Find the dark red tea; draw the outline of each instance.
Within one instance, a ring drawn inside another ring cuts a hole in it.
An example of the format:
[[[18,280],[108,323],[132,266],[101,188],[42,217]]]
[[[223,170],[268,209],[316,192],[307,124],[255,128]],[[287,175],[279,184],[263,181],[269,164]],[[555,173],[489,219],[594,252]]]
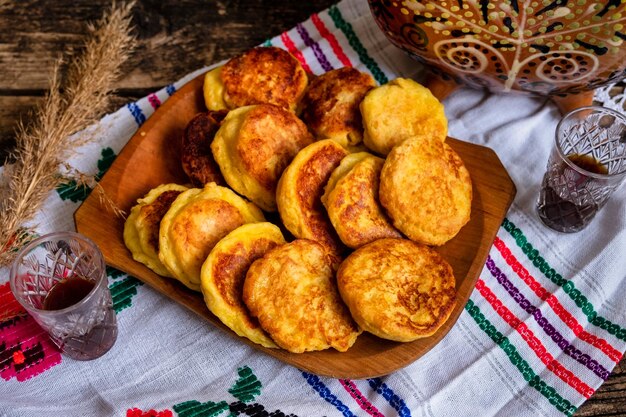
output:
[[[43,310],[60,310],[75,304],[85,298],[93,288],[95,284],[93,282],[81,277],[74,277],[62,280],[53,286],[46,296],[43,302]]]
[[[538,210],[538,214],[544,223],[554,229],[564,232],[573,232],[581,230],[592,220],[599,208],[597,204],[590,202],[582,204],[577,204],[564,198],[548,184],[549,173],[544,176]],[[568,159],[581,168],[588,172],[599,174],[608,174],[608,170],[606,166],[602,164],[592,156],[586,155],[573,154],[568,156]],[[579,173],[573,174],[578,177],[577,183],[577,187],[583,188],[589,177]],[[559,169],[564,175],[566,170],[573,171],[567,164],[563,163]]]
[[[78,360],[87,360],[96,358],[107,352],[115,343],[117,336],[116,316],[109,301],[103,300],[100,295],[94,302],[90,301],[87,305],[77,307],[77,315],[81,317],[67,329],[63,335],[56,337],[55,341],[65,353]],[[81,277],[72,277],[59,282],[52,287],[43,301],[43,310],[60,310],[72,306],[84,299],[94,287],[96,283]],[[97,321],[93,319],[99,317]]]

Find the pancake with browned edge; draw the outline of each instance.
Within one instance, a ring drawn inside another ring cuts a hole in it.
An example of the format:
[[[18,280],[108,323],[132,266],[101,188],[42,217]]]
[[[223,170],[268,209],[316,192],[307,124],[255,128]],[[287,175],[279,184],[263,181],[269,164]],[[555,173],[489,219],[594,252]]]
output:
[[[314,141],[306,126],[294,113],[273,105],[262,104],[238,108],[229,112],[216,134],[211,147],[215,159],[228,185],[234,190],[252,201],[265,211],[276,211],[276,186],[283,171],[301,149]]]
[[[244,302],[253,316],[257,317],[262,327],[272,338],[278,346],[294,353],[322,350],[332,347],[341,352],[345,351],[353,345],[360,331],[338,293],[332,264],[322,244],[306,239],[298,239],[287,244],[274,248],[252,264],[245,279],[243,295]]]
[[[201,187],[210,182],[214,182],[223,186],[225,182],[211,152],[210,145],[226,113],[225,111],[208,111],[210,112],[197,114],[187,125],[184,132],[181,143],[181,159],[182,167],[194,186]]]
[[[315,78],[310,84],[300,104],[302,110],[300,116],[318,139],[332,139],[345,147],[359,144],[363,137],[363,125],[359,106],[365,95],[369,90],[376,86],[374,79],[369,75],[351,67],[345,67],[326,72]]]
[[[441,245],[453,238],[470,219],[472,198],[472,186],[470,176],[461,158],[447,143],[422,137],[414,137],[395,147],[387,157],[382,169],[380,178],[379,199],[396,228],[412,240],[429,245]]]
[[[294,112],[308,85],[308,77],[300,62],[287,51],[276,47],[258,47],[246,51],[230,60],[222,66],[212,70],[205,76],[204,89],[205,102],[209,110],[230,109],[257,104],[272,104]]]
[[[284,171],[278,184],[276,196],[277,207],[282,221],[286,228],[297,238],[304,238],[316,241],[328,248],[329,252],[338,256],[344,252],[345,248],[341,243],[326,213],[321,201],[321,197],[328,179],[333,171],[348,153],[342,146],[330,139],[315,142],[302,149]]]
[[[123,236],[124,242],[135,260],[142,263],[159,275],[171,277],[170,273],[158,258],[159,242],[159,231],[161,219],[169,209],[172,203],[182,191],[187,191],[187,187],[176,184],[163,184],[149,191],[144,197],[137,200],[137,204],[131,208],[130,213],[125,222]]]
[[[389,153],[393,147],[410,137],[421,136],[444,141],[447,135],[447,119],[444,112],[444,108],[437,98],[433,96],[429,89],[410,79],[399,78],[371,90],[367,93],[360,106],[364,128],[364,144],[370,149],[380,154],[385,155]]]
[[[282,233],[278,227],[268,222],[260,222],[242,225],[231,232],[219,241],[211,251],[201,269],[201,289],[208,308],[214,314],[228,327],[238,335],[249,339],[266,347],[278,347],[261,328],[257,319],[251,316],[242,299],[244,281],[250,265],[270,250],[285,243]]]
[[[341,241],[349,247],[354,249],[378,239],[387,237],[398,238],[402,237],[401,233],[393,227],[390,220],[384,211],[378,199],[380,172],[383,166],[384,160],[369,153],[361,152],[348,155],[342,160],[340,165],[331,175],[321,200],[325,207],[329,218]]]
[[[258,207],[242,198],[228,188],[209,183],[202,189],[191,189],[180,194],[162,219],[159,236],[159,258],[174,277],[191,289],[200,291],[200,276],[201,266],[217,242],[230,232],[243,224],[264,221],[264,216]]]
[[[455,280],[451,266],[432,248],[404,239],[380,239],[358,249],[346,258],[339,268],[337,275],[338,288],[354,319],[362,329],[382,338],[402,342],[408,342],[433,335],[446,321],[454,308],[456,297]]]

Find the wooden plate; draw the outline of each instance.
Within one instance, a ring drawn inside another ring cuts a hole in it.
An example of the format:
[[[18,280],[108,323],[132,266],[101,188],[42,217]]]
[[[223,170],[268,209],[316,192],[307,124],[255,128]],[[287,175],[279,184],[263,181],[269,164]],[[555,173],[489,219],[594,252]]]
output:
[[[214,325],[261,351],[308,372],[338,378],[367,378],[388,374],[413,362],[438,343],[456,322],[473,288],[486,259],[496,233],[516,193],[515,186],[495,153],[488,148],[449,138],[448,142],[462,157],[472,177],[474,194],[470,221],[453,240],[437,249],[453,267],[458,288],[458,302],[448,321],[433,336],[408,343],[390,342],[363,332],[352,348],[342,354],[332,349],[324,351],[294,354],[281,350],[264,348],[236,335],[222,324],[220,320],[209,312],[200,293],[193,292],[174,280],[161,277],[133,259],[123,242],[123,219],[116,217],[113,212],[101,203],[98,193],[93,192],[75,213],[76,229],[90,238],[100,247],[108,264],[138,278],[168,297],[190,309]],[[187,122],[198,112],[205,110],[202,92],[203,75],[187,84],[164,103],[138,130],[121,152],[100,183],[106,193],[118,207],[128,212],[138,199],[158,185],[172,182],[187,183],[178,158],[178,144]]]

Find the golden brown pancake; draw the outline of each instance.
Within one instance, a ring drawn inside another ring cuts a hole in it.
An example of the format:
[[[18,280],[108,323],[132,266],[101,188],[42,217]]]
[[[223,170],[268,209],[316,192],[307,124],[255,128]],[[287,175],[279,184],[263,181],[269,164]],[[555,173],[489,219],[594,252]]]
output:
[[[332,174],[321,200],[326,208],[330,220],[342,242],[349,247],[354,249],[381,238],[398,238],[402,237],[401,233],[393,227],[378,200],[379,178],[384,160],[368,153],[363,152],[348,155],[341,162],[340,166]]]
[[[281,348],[296,353],[326,349],[332,347],[339,351],[346,351],[355,342],[360,330],[351,317],[337,290],[333,268],[325,249],[321,244],[305,239],[298,239],[290,243],[274,248],[252,264],[246,276],[243,294],[244,301],[253,316],[257,317],[261,326]]]
[[[458,154],[446,143],[436,140],[428,140],[422,137],[415,137],[404,141],[401,145],[396,146],[387,157],[381,173],[379,193],[380,202],[392,220],[394,226],[412,240],[429,245],[441,245],[453,238],[470,219],[472,196],[472,186],[469,174]]]
[[[444,112],[444,107],[432,94],[427,88],[410,79],[399,78],[369,91],[361,103],[360,107],[365,131],[363,140],[366,146],[377,153],[384,155],[388,154],[393,147],[409,137],[420,136],[444,141],[447,135],[447,119]]]
[[[406,239],[380,239],[358,249],[346,258],[339,268],[337,275],[338,288],[354,319],[362,329],[382,338],[402,342],[408,342],[434,334],[447,320],[453,309],[456,297],[455,280],[451,266],[433,249]]]
[[[246,223],[265,221],[262,212],[253,204],[248,202],[226,187],[219,186],[214,183],[209,183],[202,189],[191,189],[180,194],[162,219],[159,235],[159,258],[173,276],[191,289],[200,291],[200,276],[201,266],[217,242],[231,231]]]
[[[224,185],[225,183],[220,171],[211,153],[210,145],[226,113],[225,111],[210,111],[207,113],[199,113],[188,123],[184,132],[181,145],[181,155],[182,167],[194,186],[201,187],[210,182],[214,182],[220,185]]]
[[[244,281],[250,265],[270,250],[285,243],[282,233],[278,227],[268,222],[260,222],[243,225],[234,230],[219,241],[211,251],[201,269],[201,289],[206,303],[210,311],[218,317],[223,323],[237,334],[263,346],[275,348],[276,345],[260,326],[257,319],[251,316],[242,299]]]
[[[294,111],[302,97],[308,84],[308,77],[298,60],[285,50],[275,47],[258,47],[249,50],[230,60],[221,68],[221,81],[223,85],[223,100],[229,109],[262,103],[273,104],[288,110]]]
[[[142,263],[159,275],[167,277],[172,276],[158,258],[158,238],[160,223],[162,218],[178,195],[189,188],[176,184],[163,184],[149,191],[144,197],[137,200],[137,204],[131,208],[130,214],[125,222],[123,235],[125,244],[135,260]]]
[[[252,201],[265,211],[276,211],[276,187],[282,172],[300,150],[312,142],[313,138],[302,121],[293,113],[273,105],[264,104],[243,107],[229,112],[215,136],[211,148],[215,159],[228,185],[234,190]]]
[[[318,139],[332,139],[345,147],[355,145],[361,142],[363,137],[363,125],[359,106],[365,95],[369,90],[377,85],[369,74],[362,73],[353,67],[345,67],[326,72],[313,80],[310,84],[301,102],[302,111],[300,116]]]
[[[277,186],[276,200],[281,219],[286,228],[297,238],[304,238],[316,241],[327,247],[331,254],[339,255],[345,251],[345,247],[341,244],[321,202],[321,197],[324,191],[324,187],[332,172],[347,154],[346,150],[333,140],[328,139],[315,142],[302,149],[295,157],[288,167],[284,171]]]

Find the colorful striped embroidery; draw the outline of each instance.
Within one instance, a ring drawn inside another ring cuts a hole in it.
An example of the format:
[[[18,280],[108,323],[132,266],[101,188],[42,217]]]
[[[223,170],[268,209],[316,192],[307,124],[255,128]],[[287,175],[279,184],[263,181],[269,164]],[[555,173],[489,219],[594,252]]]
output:
[[[328,12],[334,23],[345,35],[350,45],[357,53],[361,61],[370,71],[379,84],[384,84],[389,81],[387,77],[372,58],[368,55],[367,51],[358,38],[352,27],[352,25],[343,18],[339,9],[335,4],[329,8]]]
[[[545,347],[524,322],[515,316],[495,295],[486,285],[482,279],[479,279],[476,284],[476,288],[480,293],[484,297],[503,320],[519,333],[536,355],[547,368],[549,370],[586,398],[590,398],[594,390],[582,381],[569,370],[567,369],[547,351]]]
[[[544,331],[557,345],[566,354],[595,373],[598,376],[604,380],[608,379],[610,372],[589,355],[574,347],[543,315],[540,310],[529,301],[495,264],[492,258],[489,256],[486,263],[487,268],[496,279],[500,283],[523,310],[530,314]]]
[[[173,417],[173,414],[171,410],[156,411],[152,409],[148,411],[143,411],[137,408],[127,409],[126,417]]]
[[[314,54],[324,71],[329,71],[333,69],[333,67],[330,63],[317,42],[313,41],[310,36],[303,24],[299,23],[296,27],[297,30],[305,45],[313,50]]]
[[[295,45],[289,36],[287,32],[285,32],[280,35],[281,40],[287,49],[300,63],[305,71],[311,75],[312,71],[301,52]]]
[[[521,230],[512,222],[506,217],[502,224],[503,228],[513,236],[517,245],[521,248],[524,254],[528,256],[529,260],[549,279],[555,284],[561,287],[583,312],[587,317],[590,323],[607,331],[621,340],[626,341],[626,329],[598,315],[594,307],[580,291],[575,286],[573,282],[565,279],[551,267],[533,246],[528,242],[526,237]]]
[[[239,378],[232,387],[227,391],[239,400],[230,404],[226,401],[213,402],[209,401],[204,403],[194,400],[181,403],[173,406],[174,411],[181,417],[213,417],[218,415],[227,410],[230,412],[229,417],[243,414],[253,417],[265,417],[269,416],[278,417],[298,417],[292,414],[287,415],[279,410],[274,411],[270,413],[266,411],[263,405],[256,403],[252,403],[261,393],[262,384],[249,367],[245,366],[238,369]]]
[[[132,299],[137,293],[136,287],[143,285],[143,283],[137,279],[129,275],[128,277],[119,281],[115,282],[109,286],[112,298],[114,311],[117,313],[126,308],[131,306]]]
[[[127,107],[134,119],[138,126],[140,126],[146,121],[146,117],[143,113],[141,109],[136,102],[132,102],[134,103],[128,103],[126,107]]]
[[[398,413],[400,417],[411,417],[410,411],[403,400],[390,388],[379,378],[371,378],[373,379],[368,379],[369,385],[385,398],[388,402]]]
[[[369,414],[375,417],[385,417],[361,392],[357,387],[354,382],[348,379],[341,379],[339,381],[344,388],[351,396],[355,400],[359,406]]]
[[[155,93],[150,93],[147,97],[149,102],[154,109],[156,110],[161,104],[161,102],[158,97]]]
[[[59,351],[47,334],[21,306],[14,297],[7,282],[0,286],[0,305],[4,308],[0,317],[0,377],[6,381],[14,378],[21,383],[42,373],[61,362],[61,356]]]
[[[621,360],[622,353],[616,349],[603,339],[596,336],[586,331],[573,315],[562,306],[557,297],[545,289],[528,271],[515,257],[502,240],[496,237],[494,241],[494,246],[498,249],[505,260],[513,270],[528,286],[538,297],[546,302],[563,322],[570,328],[579,339],[584,341],[597,348],[607,355],[610,359],[617,363]]]
[[[173,84],[169,84],[171,85],[166,86],[166,93],[170,96],[171,96],[176,92],[176,88]]]
[[[347,405],[340,401],[321,380],[318,376],[306,372],[302,372],[302,375],[310,386],[320,395],[320,397],[332,405],[346,417],[353,417],[354,415]]]
[[[320,34],[324,39],[326,39],[334,53],[343,65],[346,66],[351,67],[352,65],[349,59],[345,54],[339,43],[334,35],[328,31],[327,27],[325,26],[323,22],[317,14],[314,14],[310,17],[313,23]]]
[[[553,387],[545,383],[532,369],[526,360],[521,357],[514,345],[510,343],[509,339],[496,329],[494,325],[486,319],[474,302],[470,299],[465,305],[465,309],[478,325],[491,339],[496,344],[505,352],[511,362],[518,370],[529,384],[549,401],[553,405],[560,411],[568,416],[572,416],[577,408],[567,400],[561,397]]]

